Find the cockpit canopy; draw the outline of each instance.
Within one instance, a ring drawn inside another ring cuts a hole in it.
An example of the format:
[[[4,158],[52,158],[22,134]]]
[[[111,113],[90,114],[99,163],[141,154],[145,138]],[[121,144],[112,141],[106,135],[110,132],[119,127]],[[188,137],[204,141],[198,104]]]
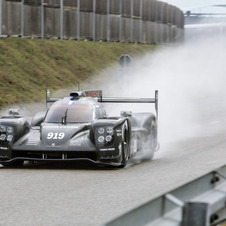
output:
[[[94,119],[106,117],[106,113],[102,105],[95,101],[91,98],[84,97],[84,98],[75,99],[67,97],[66,98],[56,101],[49,109],[46,115],[44,122],[49,123],[79,123],[92,122]]]

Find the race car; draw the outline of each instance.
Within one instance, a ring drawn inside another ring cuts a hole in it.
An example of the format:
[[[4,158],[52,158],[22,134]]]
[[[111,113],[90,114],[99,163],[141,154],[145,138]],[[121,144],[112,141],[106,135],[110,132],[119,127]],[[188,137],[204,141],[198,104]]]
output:
[[[46,102],[47,108],[46,112],[38,112],[29,123],[27,119],[20,115],[18,109],[9,109],[9,115],[0,117],[0,163],[4,166],[18,166],[23,165],[24,161],[36,162],[37,161],[81,161],[86,160],[94,163],[98,165],[106,165],[114,167],[125,167],[128,160],[145,150],[151,159],[158,148],[157,131],[158,105],[158,91],[155,91],[155,98],[112,98],[102,97],[102,90],[86,91],[75,91],[71,92],[69,97],[59,98],[51,98],[49,89],[46,93]],[[104,107],[105,103],[155,103],[156,115],[150,112],[144,113],[133,113],[129,111],[122,111],[120,116],[112,117],[108,116]]]

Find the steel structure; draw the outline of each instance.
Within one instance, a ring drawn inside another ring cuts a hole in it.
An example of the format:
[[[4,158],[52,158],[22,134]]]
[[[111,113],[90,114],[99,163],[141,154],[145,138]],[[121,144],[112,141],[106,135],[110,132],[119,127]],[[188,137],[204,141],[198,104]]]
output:
[[[226,221],[226,165],[225,165],[193,181],[152,200],[104,224],[103,226],[154,226],[160,225],[163,226],[204,226],[217,225]]]

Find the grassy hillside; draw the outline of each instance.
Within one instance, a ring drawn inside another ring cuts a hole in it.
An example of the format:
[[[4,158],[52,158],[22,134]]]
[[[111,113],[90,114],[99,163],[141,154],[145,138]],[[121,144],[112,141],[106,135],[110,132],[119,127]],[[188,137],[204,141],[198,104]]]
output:
[[[125,54],[129,54],[132,56],[136,56],[148,51],[152,50],[156,47],[149,45],[126,44],[112,43],[103,43],[83,42],[60,40],[35,40],[15,38],[10,38],[8,39],[0,39],[0,80],[1,84],[0,95],[0,108],[19,102],[23,102],[38,101],[44,98],[45,93],[44,90],[48,88],[55,90],[70,86],[72,84],[77,84],[77,82],[82,82],[90,76],[97,74],[103,69],[117,62],[120,55]]]

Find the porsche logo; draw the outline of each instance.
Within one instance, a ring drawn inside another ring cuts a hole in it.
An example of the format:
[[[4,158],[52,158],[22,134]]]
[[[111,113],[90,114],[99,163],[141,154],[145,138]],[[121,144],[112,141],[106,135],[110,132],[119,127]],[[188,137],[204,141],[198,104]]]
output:
[[[52,143],[52,147],[55,147],[56,144],[54,143]]]

